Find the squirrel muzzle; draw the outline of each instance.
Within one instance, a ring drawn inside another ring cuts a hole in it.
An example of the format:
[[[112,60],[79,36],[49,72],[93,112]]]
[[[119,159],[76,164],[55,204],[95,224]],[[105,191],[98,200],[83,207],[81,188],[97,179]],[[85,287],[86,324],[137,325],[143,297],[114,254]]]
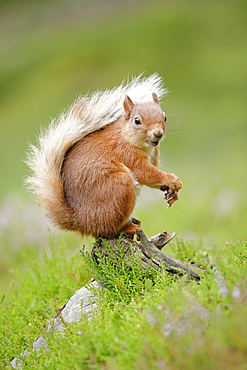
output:
[[[149,138],[147,140],[147,144],[152,147],[156,147],[158,146],[160,141],[164,138],[165,134],[165,130],[162,128],[156,128],[154,129],[149,131],[148,134]]]

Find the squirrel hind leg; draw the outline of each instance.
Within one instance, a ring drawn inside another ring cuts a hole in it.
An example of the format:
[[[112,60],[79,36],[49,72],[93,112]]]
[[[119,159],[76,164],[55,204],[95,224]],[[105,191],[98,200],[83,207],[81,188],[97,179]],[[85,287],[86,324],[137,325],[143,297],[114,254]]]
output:
[[[121,171],[111,175],[107,180],[107,182],[101,182],[99,187],[90,193],[90,204],[80,213],[81,221],[81,227],[85,230],[84,235],[90,235],[96,238],[101,237],[106,239],[110,239],[118,237],[122,231],[131,234],[135,234],[137,229],[140,227],[132,222],[131,218],[136,202],[136,189],[131,176],[127,173]]]

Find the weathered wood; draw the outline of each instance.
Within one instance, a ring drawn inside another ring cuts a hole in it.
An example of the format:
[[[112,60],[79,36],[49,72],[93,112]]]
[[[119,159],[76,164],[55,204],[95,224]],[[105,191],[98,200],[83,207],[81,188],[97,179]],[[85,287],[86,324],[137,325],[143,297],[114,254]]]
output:
[[[149,237],[149,241],[153,244],[159,249],[161,250],[163,247],[175,237],[177,233],[175,232],[170,233],[172,234],[168,234],[165,230],[164,232],[157,234],[156,234],[150,238]]]
[[[103,287],[99,282],[94,279],[92,279],[89,283],[78,290],[75,293],[61,309],[59,313],[51,320],[48,326],[47,331],[58,331],[62,332],[66,329],[66,325],[73,322],[77,322],[84,316],[89,319],[93,316],[93,311],[97,306],[96,296],[92,293],[92,289],[98,289]]]
[[[164,268],[170,274],[176,274],[180,276],[187,274],[190,279],[200,281],[200,275],[191,269],[189,264],[167,255],[162,252],[161,248],[175,236],[175,233],[169,234],[165,232],[157,234],[149,239],[148,240],[143,230],[137,232],[139,241],[134,240],[132,236],[125,236],[121,241],[121,254],[127,264],[130,265],[133,261],[133,256],[142,260],[143,269],[150,265],[156,269],[160,269]],[[98,239],[92,251],[92,257],[97,260],[98,253],[105,256],[113,261],[116,257],[119,249],[119,241],[115,239],[111,239],[107,240],[103,239]]]

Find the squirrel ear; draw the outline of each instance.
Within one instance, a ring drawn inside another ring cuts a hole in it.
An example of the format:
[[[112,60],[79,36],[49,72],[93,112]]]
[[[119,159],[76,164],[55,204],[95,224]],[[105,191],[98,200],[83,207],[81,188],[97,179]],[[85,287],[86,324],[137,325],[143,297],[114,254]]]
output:
[[[127,118],[129,118],[134,108],[134,104],[130,98],[126,94],[125,99],[123,104],[125,112]]]
[[[152,93],[152,95],[154,102],[157,102],[155,103],[159,104],[158,98],[156,93]]]

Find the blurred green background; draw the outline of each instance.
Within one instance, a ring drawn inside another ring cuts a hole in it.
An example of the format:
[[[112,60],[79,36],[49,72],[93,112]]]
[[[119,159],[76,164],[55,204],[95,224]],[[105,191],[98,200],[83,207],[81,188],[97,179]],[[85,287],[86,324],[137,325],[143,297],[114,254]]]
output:
[[[22,267],[22,253],[28,253],[36,258],[39,249],[47,244],[49,233],[38,206],[23,187],[23,178],[29,173],[23,161],[30,143],[35,143],[40,127],[45,125],[79,95],[98,89],[110,88],[118,84],[127,76],[137,75],[144,70],[146,76],[158,71],[171,93],[164,99],[163,107],[168,117],[168,134],[162,145],[162,168],[167,172],[173,172],[181,178],[184,184],[179,201],[168,210],[160,192],[144,188],[135,215],[141,218],[143,227],[147,234],[151,235],[165,229],[169,231],[176,230],[180,239],[201,239],[212,245],[229,240],[233,242],[246,239],[247,198],[246,194],[247,182],[246,169],[247,99],[247,4],[245,0],[191,0],[143,1],[101,0],[81,1],[43,0],[39,1],[1,1],[0,6],[0,169],[1,176],[0,191],[0,275],[2,283],[10,279],[12,267]],[[81,241],[73,236],[69,238],[72,248],[79,248]]]

